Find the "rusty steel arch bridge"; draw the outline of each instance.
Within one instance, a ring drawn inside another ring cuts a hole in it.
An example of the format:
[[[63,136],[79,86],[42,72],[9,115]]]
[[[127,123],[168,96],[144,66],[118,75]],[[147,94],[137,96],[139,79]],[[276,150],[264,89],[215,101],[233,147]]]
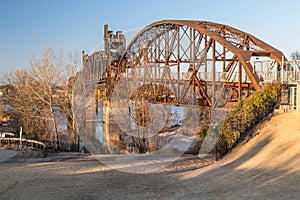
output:
[[[187,131],[194,134],[202,122],[212,125],[221,122],[229,108],[237,102],[263,87],[266,82],[281,80],[284,75],[283,71],[294,70],[283,62],[288,61],[282,52],[250,34],[226,25],[211,22],[187,20],[162,20],[149,25],[136,34],[127,46],[125,36],[119,31],[115,34],[108,30],[108,25],[104,25],[104,50],[95,52],[91,55],[82,52],[83,70],[77,74],[74,84],[73,99],[78,129],[86,146],[88,145],[97,152],[102,145],[95,143],[97,119],[95,113],[100,106],[102,110],[103,133],[104,139],[99,140],[110,149],[110,143],[122,149],[120,142],[134,144],[146,144],[146,137],[149,145],[158,141],[168,140],[170,136],[164,133],[175,131]],[[142,139],[139,134],[144,134]],[[159,143],[156,148],[160,148]],[[97,90],[95,99],[95,90]]]
[[[182,20],[163,20],[151,24],[146,27],[137,34],[118,58],[114,57],[108,55],[110,65],[106,70],[106,85],[108,97],[112,95],[116,82],[122,77],[144,80],[144,84],[153,85],[161,83],[166,83],[173,92],[169,92],[170,95],[175,96],[178,103],[183,102],[185,97],[190,91],[194,93],[200,101],[202,105],[213,106],[216,102],[216,90],[221,87],[225,88],[225,93],[221,95],[227,102],[239,100],[244,96],[248,96],[252,91],[259,90],[262,85],[261,82],[263,77],[259,76],[253,64],[257,59],[272,60],[271,64],[265,69],[265,72],[273,70],[280,71],[280,63],[287,60],[283,53],[277,49],[250,34],[231,27],[226,25],[204,21]],[[149,93],[153,93],[155,89],[149,88]],[[184,87],[179,85],[184,82],[187,83]]]
[[[195,103],[205,106],[215,107],[219,104],[229,104],[246,97],[263,86],[266,80],[270,81],[281,80],[282,70],[290,70],[287,65],[281,65],[287,60],[283,53],[279,50],[248,33],[226,25],[205,21],[183,20],[162,20],[149,25],[136,34],[127,46],[124,34],[119,31],[115,34],[108,30],[108,25],[104,25],[104,32],[105,50],[96,52],[89,56],[83,52],[82,56],[84,68],[88,68],[86,78],[102,86],[102,95],[105,91],[107,99],[111,99],[118,81],[123,78],[134,81],[143,88],[142,94],[148,101],[178,104],[185,104],[192,96],[196,97]],[[259,61],[268,61],[264,67],[260,67],[255,63]],[[141,96],[135,91],[131,99]]]

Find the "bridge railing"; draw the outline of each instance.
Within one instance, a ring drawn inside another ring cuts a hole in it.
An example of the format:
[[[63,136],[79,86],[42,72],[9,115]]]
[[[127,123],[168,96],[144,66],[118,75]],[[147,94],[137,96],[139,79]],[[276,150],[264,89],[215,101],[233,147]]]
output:
[[[256,61],[252,63],[257,74],[262,82],[271,82],[275,80],[279,80],[284,83],[295,83],[300,82],[300,60],[286,61],[279,64],[274,64],[276,63],[272,60],[267,60],[263,61]],[[280,71],[277,71],[278,68],[280,68]]]
[[[215,74],[211,72],[197,72],[199,73],[197,75],[199,79],[206,81],[212,81],[214,80],[218,82],[238,82],[238,72],[235,72],[230,75],[229,72],[215,72]],[[250,79],[244,71],[242,74],[242,82],[245,82],[250,83],[251,81]]]
[[[284,63],[285,69],[277,72],[277,66],[275,67],[272,61],[265,61],[260,63],[260,65],[256,64],[257,66],[253,69],[256,69],[255,73],[257,74],[259,78],[262,83],[272,82],[276,80],[287,83],[300,82],[300,61],[290,61]],[[214,72],[216,73],[208,72],[198,72],[197,75],[199,79],[206,81],[212,81],[214,80],[218,82],[238,82],[238,72],[234,72],[230,75],[229,72]],[[174,80],[188,81],[192,74],[189,72],[183,72],[179,73],[170,71],[170,79]],[[139,75],[135,74],[133,75],[129,73],[125,74],[124,73],[124,77],[131,78],[136,78],[140,76],[142,79],[146,79],[142,70]],[[153,73],[149,79],[154,79],[159,80],[168,79],[164,73],[157,73],[156,77],[153,77]],[[247,83],[252,83],[249,77],[244,70],[242,73],[242,82]],[[268,63],[273,66],[274,67],[267,67]],[[282,70],[284,68],[281,66]],[[260,66],[262,67],[257,67]]]
[[[222,82],[226,81],[233,82],[237,82],[238,80],[238,72],[234,72],[229,78],[228,76],[228,72],[217,72],[214,74],[211,72],[198,72],[197,75],[199,79],[206,81],[212,81],[214,80],[218,82]],[[182,72],[178,74],[177,72],[170,72],[170,77],[172,80],[176,80],[187,81],[189,80],[192,74],[193,73],[186,72]],[[144,77],[144,74],[136,75],[126,74],[125,73],[123,77],[130,78],[136,78],[140,76],[142,80],[143,79],[149,79],[146,77]],[[154,78],[152,75],[150,79],[153,79],[162,80],[167,78],[169,78],[162,74],[155,76]],[[252,82],[244,71],[242,74],[242,81],[245,82]]]
[[[281,72],[280,76],[281,82],[290,83],[295,83],[300,82],[300,72],[298,71],[284,71],[282,72]]]
[[[300,72],[298,71],[282,71],[280,72],[268,72],[270,73],[263,72],[259,72],[257,73],[260,78],[261,81],[264,82],[271,82],[277,80],[278,80],[284,83],[296,83],[300,82]]]
[[[35,140],[23,139],[22,140],[22,147],[29,147],[39,149],[43,151],[45,151],[46,147],[44,143]],[[0,146],[6,146],[4,145],[13,146],[20,146],[20,139],[18,138],[0,138]]]

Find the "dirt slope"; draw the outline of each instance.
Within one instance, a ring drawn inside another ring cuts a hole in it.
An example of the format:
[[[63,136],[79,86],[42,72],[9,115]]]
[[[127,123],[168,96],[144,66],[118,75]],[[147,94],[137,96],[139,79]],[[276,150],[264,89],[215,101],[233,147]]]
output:
[[[235,198],[242,199],[300,199],[300,113],[287,113],[276,115],[269,121],[262,124],[259,129],[258,135],[247,143],[236,148],[222,160],[208,167],[185,173],[180,176],[182,180],[186,181],[184,185],[193,187],[191,189],[203,197],[215,199],[213,198],[231,199]],[[193,194],[190,198],[196,198]],[[189,194],[184,193],[182,197]]]

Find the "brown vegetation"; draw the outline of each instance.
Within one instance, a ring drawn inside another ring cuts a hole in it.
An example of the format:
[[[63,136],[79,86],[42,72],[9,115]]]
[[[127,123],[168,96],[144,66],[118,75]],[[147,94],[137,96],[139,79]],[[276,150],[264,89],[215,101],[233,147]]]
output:
[[[59,146],[60,140],[63,136],[58,127],[58,123],[64,118],[68,128],[68,139],[72,145],[78,146],[78,137],[75,130],[72,110],[71,106],[72,102],[71,88],[67,86],[69,77],[75,75],[76,68],[78,70],[77,56],[70,55],[65,63],[62,54],[58,54],[51,48],[45,48],[39,57],[33,57],[30,61],[31,70],[22,69],[18,69],[14,72],[5,76],[3,80],[9,87],[9,91],[6,99],[4,103],[11,106],[9,112],[5,114],[10,116],[10,122],[14,123],[14,127],[23,127],[26,138],[49,142],[54,145],[53,146],[56,150]]]

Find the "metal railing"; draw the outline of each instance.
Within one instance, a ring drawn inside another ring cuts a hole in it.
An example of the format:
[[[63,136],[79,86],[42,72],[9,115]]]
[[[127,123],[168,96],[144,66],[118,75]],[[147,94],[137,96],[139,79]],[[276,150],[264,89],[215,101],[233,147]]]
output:
[[[44,143],[35,140],[23,139],[22,140],[22,147],[24,148],[29,147],[37,149],[44,151],[45,151],[46,147]],[[18,138],[0,138],[0,146],[6,146],[6,145],[10,147],[18,147],[19,149],[20,143],[20,139]]]

